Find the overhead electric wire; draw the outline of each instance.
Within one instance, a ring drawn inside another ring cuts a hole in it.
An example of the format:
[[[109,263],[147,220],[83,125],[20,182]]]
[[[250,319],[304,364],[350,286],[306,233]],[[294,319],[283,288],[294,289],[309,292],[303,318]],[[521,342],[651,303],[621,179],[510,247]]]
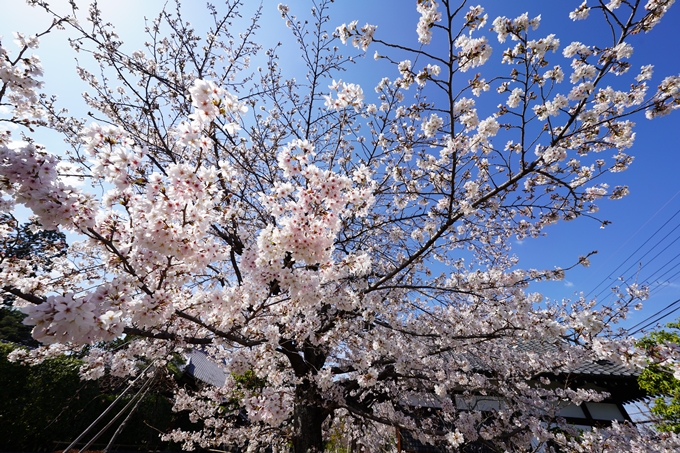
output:
[[[667,286],[674,282],[679,276],[680,278],[680,271],[679,271],[674,274],[666,281],[662,283],[657,284],[653,291],[657,291],[658,290],[663,289],[663,287]]]
[[[680,190],[664,203],[664,205],[653,215],[634,233],[622,244],[620,245],[618,249],[595,270],[598,271],[624,247],[641,231],[662,211],[666,208],[669,204],[674,199],[680,194]],[[587,297],[593,292],[597,290],[602,283],[605,283],[608,278],[610,278],[614,271],[601,282],[592,290],[585,296]],[[680,210],[673,215],[666,223],[667,223],[680,212]],[[630,257],[623,261],[625,263]],[[663,228],[664,224],[661,228]]]
[[[669,312],[659,316],[653,320],[634,331],[633,332],[629,332],[629,335],[634,335],[642,331],[648,327],[654,324],[655,324],[662,319],[665,318],[679,310],[680,310],[680,306],[678,306]],[[673,303],[666,307],[666,309],[675,304],[679,302],[680,302],[680,299],[675,300]]]
[[[650,281],[656,274],[662,270],[672,262],[676,259],[680,257],[680,253],[679,253],[669,260],[664,264],[661,266],[653,273],[649,276],[645,278],[645,280]],[[661,275],[660,275],[658,279],[660,279],[668,273],[677,267],[680,266],[680,262],[676,263],[676,264]]]
[[[138,405],[138,404],[146,395],[150,387],[150,385],[156,377],[156,373],[153,373],[143,385],[124,407],[90,440],[87,444],[80,449],[81,453],[87,451],[91,445],[95,442],[107,431],[109,427],[114,424],[126,410],[136,401],[134,411]],[[112,439],[113,441],[118,433],[117,431]]]
[[[680,278],[680,270],[674,273],[664,280],[660,280],[680,266],[680,261],[662,273],[654,282],[647,283],[648,295],[650,296],[662,290],[667,286],[671,284],[679,278]],[[643,282],[649,282],[653,276],[665,268],[677,258],[680,257],[680,253],[674,257],[667,261],[649,276],[642,280],[642,284],[646,284]],[[613,291],[597,303],[604,304],[609,299],[614,296],[615,292]],[[638,272],[647,265],[642,265],[638,271]],[[626,280],[625,275],[623,279],[624,282]],[[649,316],[651,317],[655,315],[656,314]]]
[[[647,324],[640,328],[631,332],[630,330],[635,329],[643,324],[647,323],[650,319],[655,318],[667,310],[675,305],[680,304],[680,298],[679,298],[664,307],[633,326],[629,328],[628,335],[633,335],[646,327],[650,324],[657,322],[657,320],[650,322],[652,323]],[[680,308],[680,305],[672,311],[662,316],[658,319],[662,319]]]
[[[612,291],[607,295],[602,297],[608,288],[601,289],[604,284],[613,287],[619,286],[613,281],[613,276],[618,275],[616,279],[624,282],[631,281],[647,287],[648,294],[655,294],[669,286],[680,277],[679,263],[680,253],[670,257],[672,246],[680,240],[678,232],[680,228],[680,223],[671,224],[680,213],[679,208],[639,246],[631,253],[612,271],[597,284],[592,290],[587,293],[586,297],[595,294],[594,298],[598,300],[598,304],[604,304],[611,298],[616,296],[616,291]],[[676,299],[656,311],[627,330],[627,335],[635,335],[680,310],[680,299]],[[679,190],[623,244],[619,248],[612,256],[616,254],[627,244],[680,194]],[[653,240],[659,236],[665,228],[670,225],[671,229],[652,244]],[[648,260],[642,261],[660,246],[663,248]],[[633,258],[634,262],[625,267]],[[663,262],[657,264],[663,258]],[[648,245],[652,246],[645,250]],[[639,252],[643,254],[638,257]]]
[[[89,431],[115,406],[117,402],[123,398],[123,397],[133,386],[146,372],[150,368],[155,364],[154,360],[150,365],[139,374],[118,397],[104,410],[101,415],[94,420],[66,449],[61,453],[68,453]]]
[[[663,279],[667,274],[673,271],[677,268],[680,267],[680,263],[678,263],[672,267],[665,272],[658,278],[654,282],[656,286],[652,287],[652,284],[649,284],[650,292],[655,291],[660,287],[666,286],[670,284],[677,279],[680,274],[680,270],[671,275],[670,277]]]
[[[660,266],[650,275],[641,280],[643,282],[649,282],[647,285],[651,293],[653,284],[652,279],[657,273],[661,271],[680,256],[679,253]],[[647,267],[667,250],[662,250],[644,264],[640,263],[636,273],[641,276],[643,270]],[[655,290],[664,284],[673,281],[678,274],[676,272],[667,282],[657,283],[653,290]],[[679,262],[662,274],[657,280],[664,276],[677,267],[680,266],[680,262]],[[624,281],[632,279],[633,275],[626,277],[625,272],[621,279]],[[669,246],[680,240],[680,235],[668,245]],[[603,302],[610,296],[606,296],[601,302]],[[632,265],[625,271],[629,271],[632,267]]]
[[[652,281],[653,277],[667,267],[680,256],[679,253],[660,266],[650,275],[641,280],[642,283],[646,282],[648,288],[650,293],[658,289],[671,283],[680,275],[680,270],[667,279],[663,280],[665,276],[680,266],[680,261],[676,263],[662,274]],[[643,270],[663,252],[660,252],[657,256],[653,258],[647,263],[641,264],[637,271],[640,276]],[[633,275],[627,278],[624,274],[621,279],[624,281],[632,279]],[[612,295],[610,294],[605,297],[600,303],[604,303]]]
[[[654,237],[659,231],[658,229],[653,235],[649,238],[634,252],[620,265],[607,277],[603,280],[605,281],[621,267],[636,253]],[[680,227],[680,223],[667,234],[650,249],[646,252],[639,258],[636,261],[640,260],[646,256],[659,245],[669,236]],[[623,273],[624,274],[630,270],[630,269],[636,265],[636,263],[632,263]],[[599,297],[607,289],[604,289],[594,297]],[[671,245],[677,241],[680,240],[680,236],[678,236],[670,245]],[[680,213],[679,209],[674,216]],[[664,226],[668,223],[669,222],[665,222]]]
[[[662,250],[644,264],[640,263],[639,268],[641,270],[646,266],[653,262],[653,261],[666,251],[667,250]],[[667,245],[669,246],[680,240],[680,236],[678,236],[669,244]],[[651,252],[656,246],[655,244],[655,246],[644,254],[640,259],[644,258],[647,254]],[[630,265],[624,272],[624,274],[630,270],[635,264]],[[677,226],[680,227],[680,225]],[[657,245],[659,244],[658,242]]]
[[[632,280],[636,273],[640,276],[641,271],[657,260],[657,258],[663,254],[667,250],[669,246],[680,240],[680,236],[677,236],[670,244],[666,245],[665,249],[658,253],[644,264],[640,263],[638,268],[632,275],[626,275],[635,265],[635,263],[631,264],[623,273],[621,279],[623,282]],[[658,241],[654,245],[651,249],[647,250],[639,259],[643,258],[660,245],[675,231],[680,228],[680,224],[674,227],[671,231]],[[679,254],[669,260],[668,260],[653,272],[652,271],[652,276],[656,274],[663,269],[680,255]],[[675,217],[680,210],[679,210],[670,219],[651,236],[647,239],[643,245],[647,244],[671,219]],[[597,303],[603,304],[615,294],[612,291]],[[633,255],[643,247],[641,245],[637,250],[626,259],[617,269],[624,265],[630,258]],[[606,287],[594,297],[599,298],[606,291]],[[644,281],[649,281],[651,276],[641,280]],[[654,289],[658,289],[660,285],[657,285]],[[602,281],[605,282],[609,276]],[[672,269],[678,266],[676,264]],[[666,275],[668,271],[663,274]]]
[[[587,297],[594,292],[598,290],[601,285],[606,283],[608,279],[609,279],[629,260],[641,249],[655,236],[674,218],[680,213],[680,209],[679,209],[660,227],[641,245],[633,252],[615,269],[606,277],[594,288],[590,292],[586,294],[586,298]],[[635,233],[619,248],[619,250],[635,236],[653,218],[670,202],[670,200]],[[674,195],[671,200],[680,193],[680,191]],[[680,227],[680,224],[674,229],[674,230]]]

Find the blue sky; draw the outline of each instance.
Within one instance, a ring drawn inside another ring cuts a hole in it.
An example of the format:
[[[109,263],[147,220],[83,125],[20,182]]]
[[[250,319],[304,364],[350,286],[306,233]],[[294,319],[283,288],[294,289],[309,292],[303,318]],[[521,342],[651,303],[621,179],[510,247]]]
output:
[[[565,281],[539,284],[534,287],[551,298],[573,297],[579,290],[603,300],[619,275],[624,274],[657,288],[643,310],[632,315],[627,325],[633,325],[680,297],[680,264],[680,259],[673,258],[680,253],[680,230],[680,214],[672,218],[680,209],[680,148],[680,113],[651,121],[637,117],[636,142],[630,153],[636,157],[634,164],[626,172],[606,177],[610,185],[627,184],[632,194],[620,201],[600,203],[599,217],[613,223],[603,230],[598,222],[583,218],[546,229],[547,237],[514,243],[514,251],[520,258],[522,267],[549,268],[573,264],[579,256],[598,249],[590,268],[578,268],[568,273]],[[583,1],[493,0],[480,2],[487,10],[490,20],[499,15],[514,17],[526,11],[531,17],[541,14],[542,22],[536,37],[554,33],[561,39],[562,48],[572,41],[607,43],[599,21],[571,22],[567,14]],[[378,25],[377,37],[389,41],[417,43],[415,1],[397,0],[336,0],[331,11],[333,26],[356,19],[362,24],[367,22]],[[680,74],[680,6],[676,5],[651,33],[637,35],[631,42],[635,49],[631,62],[634,72],[643,64],[653,64],[656,72],[650,84],[657,85],[664,76]],[[43,40],[38,51],[46,71],[46,93],[56,93],[77,114],[80,94],[85,88],[75,76],[74,54],[65,43],[65,32],[60,32]],[[142,48],[144,17],[153,17],[165,2],[157,0],[103,0],[99,3],[106,17],[117,26],[130,51]],[[280,56],[284,71],[303,78],[296,44],[287,40],[291,37],[275,7],[279,1],[263,0],[264,15],[259,37],[266,47],[280,41],[285,42]],[[0,34],[5,45],[11,48],[12,31],[34,33],[47,27],[51,20],[38,10],[27,7],[22,0],[0,0]],[[367,94],[383,75],[397,76],[395,70],[383,62],[373,62],[373,51],[386,51],[378,46],[369,48],[368,55],[341,77],[346,81],[360,83]],[[207,15],[203,14],[202,3],[185,1],[186,17],[200,28]],[[65,146],[56,135],[44,134],[36,137],[54,152],[60,152]],[[292,11],[305,16],[311,3],[305,0],[288,1]],[[507,44],[498,43],[492,33],[486,32],[495,50],[490,60],[498,61]],[[66,0],[52,0],[51,5],[57,9],[66,5]],[[249,9],[260,3],[248,1],[243,15],[248,18]],[[503,101],[489,92],[488,99],[494,105]],[[558,56],[562,65],[567,68],[568,62]],[[499,66],[489,63],[490,72]],[[436,34],[432,46],[437,47]],[[81,63],[88,59],[81,55]]]

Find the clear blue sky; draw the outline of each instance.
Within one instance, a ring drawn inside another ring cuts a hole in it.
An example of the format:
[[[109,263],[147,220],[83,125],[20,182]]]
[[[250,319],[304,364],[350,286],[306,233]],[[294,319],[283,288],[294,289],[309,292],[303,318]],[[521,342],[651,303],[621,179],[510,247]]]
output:
[[[680,185],[678,174],[680,167],[680,113],[652,121],[638,116],[637,139],[630,153],[637,158],[628,171],[607,177],[609,185],[628,184],[632,193],[617,202],[602,202],[599,217],[613,222],[604,230],[599,224],[586,218],[548,228],[546,237],[514,244],[514,249],[520,258],[522,267],[548,268],[571,265],[581,255],[597,249],[590,268],[578,268],[568,274],[564,282],[536,285],[536,289],[553,298],[571,297],[580,290],[604,298],[607,288],[632,265],[625,275],[634,278],[641,263],[638,280],[656,289],[642,311],[634,313],[628,325],[632,325],[680,297],[680,257],[674,258],[680,251],[680,230],[680,214],[674,218],[650,240],[651,236],[680,209]],[[362,24],[368,22],[379,25],[377,36],[382,39],[415,44],[417,15],[414,0],[336,0],[332,10],[333,26],[356,19]],[[528,10],[531,17],[541,13],[543,20],[536,37],[554,33],[561,39],[562,47],[575,40],[588,44],[603,34],[593,21],[571,22],[567,14],[583,1],[505,0],[480,1],[492,19],[498,15],[514,17]],[[660,25],[650,33],[638,35],[631,42],[636,49],[631,61],[634,72],[643,64],[655,64],[655,75],[650,84],[657,85],[663,76],[680,74],[680,5],[675,5]],[[43,40],[39,52],[46,70],[46,93],[56,93],[73,112],[78,112],[79,95],[85,88],[74,74],[74,55],[65,43],[63,32]],[[165,0],[100,0],[100,4],[107,18],[117,26],[130,51],[142,47],[144,16],[151,17],[163,6]],[[36,9],[28,8],[22,0],[0,0],[0,34],[5,45],[11,48],[11,31],[34,33],[45,28],[51,20]],[[366,93],[372,93],[372,87],[388,70],[393,78],[394,70],[372,58],[374,50],[385,51],[379,47],[369,48],[368,58],[359,61],[354,69],[341,76],[345,80],[362,84]],[[276,9],[277,0],[263,0],[264,12],[263,27],[258,33],[264,45],[287,40],[289,35]],[[296,44],[288,42],[283,49],[281,62],[286,70],[301,76]],[[187,18],[200,27],[207,15],[202,14],[204,1],[184,1]],[[58,152],[65,147],[57,137],[47,134],[37,137],[53,151]],[[507,44],[499,44],[489,31],[488,36],[494,49],[491,59],[498,61]],[[311,3],[305,0],[293,0],[287,4],[303,16]],[[67,4],[67,0],[52,0],[55,9]],[[496,104],[502,101],[489,92],[490,102]],[[558,56],[559,63],[567,68],[569,62]],[[243,15],[248,17],[248,5],[260,3],[248,1]],[[640,246],[640,251],[619,267]],[[650,250],[665,235],[666,239]]]

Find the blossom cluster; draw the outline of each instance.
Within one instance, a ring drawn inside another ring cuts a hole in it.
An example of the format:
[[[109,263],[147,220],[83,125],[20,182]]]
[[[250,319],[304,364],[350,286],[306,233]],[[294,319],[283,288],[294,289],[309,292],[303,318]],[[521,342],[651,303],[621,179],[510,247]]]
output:
[[[525,13],[511,20],[504,16],[497,17],[493,22],[493,30],[497,33],[497,38],[500,43],[504,43],[509,35],[512,41],[518,41],[530,28],[536,30],[540,24],[541,17],[539,16],[529,20],[528,13]]]
[[[59,177],[57,169],[59,158],[46,152],[42,147],[33,143],[4,145],[0,143],[0,174],[4,179],[4,183],[0,190],[0,194],[9,197],[4,205],[11,208],[9,200],[20,203],[32,210],[45,228],[52,229],[58,226],[81,231],[93,226],[96,209],[96,205],[92,196],[64,183]]]
[[[329,86],[330,91],[338,93],[335,98],[330,94],[324,96],[326,108],[336,110],[336,111],[343,110],[348,107],[353,107],[355,111],[359,112],[363,102],[364,96],[362,88],[359,85],[351,83],[345,83],[341,80],[335,81]]]
[[[236,96],[208,80],[197,79],[189,90],[194,111],[189,116],[189,121],[184,121],[179,124],[176,133],[179,145],[208,150],[212,145],[212,139],[207,135],[205,130],[207,126],[223,116],[225,117],[223,128],[228,134],[233,135],[240,129],[239,121],[242,114],[247,112],[247,106],[238,100]]]
[[[569,14],[570,19],[574,20],[574,21],[586,19],[589,15],[590,9],[587,5],[587,0],[586,0],[576,9]]]
[[[295,140],[280,151],[278,158],[278,165],[290,181],[276,185],[271,194],[262,194],[262,201],[276,219],[276,226],[272,225],[262,231],[257,238],[257,258],[253,264],[252,271],[261,274],[257,280],[269,281],[276,279],[283,288],[287,288],[293,297],[315,300],[314,295],[319,293],[315,286],[326,280],[334,280],[339,275],[346,275],[345,267],[352,273],[364,273],[368,265],[365,255],[350,256],[336,265],[333,259],[334,239],[341,227],[344,218],[350,215],[365,216],[373,203],[373,186],[365,170],[360,168],[352,179],[318,167],[313,164],[314,148],[308,141]],[[295,263],[301,267],[293,274],[286,263]],[[310,266],[318,271],[310,271]],[[304,184],[299,184],[300,177]]]
[[[438,10],[438,3],[434,0],[425,0],[423,1],[418,1],[417,10],[420,15],[416,30],[418,35],[418,41],[423,44],[430,44],[432,37],[432,28],[435,23],[441,21],[441,14]]]
[[[122,312],[109,309],[103,313],[106,305],[102,303],[107,291],[105,287],[101,288],[87,297],[76,298],[73,294],[66,294],[62,296],[49,296],[45,302],[39,305],[29,305],[23,310],[29,315],[26,319],[26,324],[35,326],[33,330],[33,337],[46,344],[59,343],[65,343],[90,344],[97,341],[110,341],[118,337],[123,333],[124,323],[121,319]]]
[[[291,413],[293,405],[291,396],[284,392],[278,392],[270,388],[266,388],[261,393],[257,393],[249,397],[244,400],[246,410],[251,421],[256,422],[263,422],[271,426],[279,426],[288,419]]]
[[[458,54],[458,61],[459,67],[462,72],[465,72],[474,67],[482,66],[488,60],[492,53],[492,49],[487,40],[486,37],[474,38],[463,35],[458,38],[454,43],[455,47],[461,49]]]
[[[342,24],[336,28],[335,33],[340,39],[343,44],[346,44],[348,38],[352,37],[352,45],[357,48],[366,51],[373,40],[377,26],[369,24],[366,24],[358,30],[357,25],[358,21],[353,21],[348,24]]]
[[[5,97],[2,102],[13,106],[12,113],[14,119],[41,119],[45,112],[38,106],[38,90],[42,88],[43,83],[40,79],[43,75],[43,69],[39,57],[33,54],[22,57],[13,64],[10,52],[0,43],[0,80]],[[36,48],[40,42],[36,36],[26,36],[20,33],[14,33],[16,43],[22,54],[28,49]]]
[[[680,108],[680,76],[670,76],[665,78],[659,86],[655,96],[653,106],[646,111],[646,118],[651,119],[669,114],[673,110]]]

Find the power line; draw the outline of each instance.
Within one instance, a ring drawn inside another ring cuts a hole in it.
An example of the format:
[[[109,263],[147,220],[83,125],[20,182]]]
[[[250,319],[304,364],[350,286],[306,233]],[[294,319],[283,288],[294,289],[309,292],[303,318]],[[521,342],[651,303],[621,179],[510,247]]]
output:
[[[674,215],[662,225],[639,247],[632,253],[615,269],[585,296],[587,297],[596,291],[597,291],[599,287],[609,279],[618,270],[634,255],[662,229],[680,213],[680,209],[677,210]],[[624,247],[641,231],[646,227],[649,222],[668,206],[668,204],[680,194],[679,190],[652,216],[631,236],[615,251],[607,261],[617,254]],[[600,267],[604,266],[604,262]]]
[[[647,266],[651,263],[657,258],[664,252],[667,250],[662,250],[653,257],[645,264],[640,264],[639,270],[641,270],[646,266]],[[668,247],[670,246],[679,240],[680,240],[680,236],[677,236],[669,245],[668,243]],[[661,241],[658,243],[651,249],[646,253],[640,259],[644,258],[647,254],[651,252],[656,246],[657,245],[659,245]],[[625,272],[624,270],[624,274],[634,266],[634,264],[630,266],[629,267]],[[668,235],[666,235],[662,240],[668,237]],[[676,228],[680,227],[680,223]]]
[[[662,270],[672,262],[679,257],[680,257],[680,253],[679,253],[669,260],[652,274],[644,280],[650,281],[656,274]],[[680,262],[679,262],[665,272],[657,278],[657,280],[661,280],[666,274],[670,272],[677,267],[680,266]]]
[[[145,375],[146,371],[154,365],[157,361],[154,361],[146,367],[128,386],[102,413],[99,417],[86,428],[62,453],[67,453],[89,432],[107,413],[111,411],[118,401],[122,399],[123,397],[133,386],[141,377]]]
[[[680,190],[664,203],[664,205],[653,215],[634,233],[608,258],[597,268],[595,272],[599,271],[603,266],[625,246],[641,231],[662,211],[668,206],[668,204],[680,194]],[[605,281],[603,281],[594,289],[586,295],[586,297],[596,290]],[[611,273],[605,280],[611,276]]]
[[[669,278],[662,282],[658,283],[654,289],[650,290],[650,292],[652,291],[656,292],[658,290],[663,289],[663,287],[667,286],[674,282],[680,275],[680,271],[678,271]],[[679,265],[675,265],[671,270],[678,266]]]
[[[620,268],[634,255],[652,239],[655,235],[677,215],[680,213],[680,210],[679,210],[651,236],[615,269],[609,276],[605,278],[604,282],[608,279]],[[641,256],[637,261],[642,259],[659,245],[674,232],[680,227],[680,223],[679,223],[650,249]],[[630,270],[636,263],[632,263],[623,273],[624,274]],[[678,236],[670,245],[671,245],[680,239],[680,236]],[[599,297],[606,289],[599,293],[594,297]]]
[[[680,304],[680,298],[674,301],[655,313],[649,316],[635,325],[630,328],[628,334],[633,335],[643,330],[653,324],[675,312],[680,309],[680,305],[676,307],[668,313],[661,315],[660,314],[672,307],[676,305]],[[646,323],[648,321],[653,318],[656,318],[646,324],[631,332],[630,329],[634,329],[642,324]]]

